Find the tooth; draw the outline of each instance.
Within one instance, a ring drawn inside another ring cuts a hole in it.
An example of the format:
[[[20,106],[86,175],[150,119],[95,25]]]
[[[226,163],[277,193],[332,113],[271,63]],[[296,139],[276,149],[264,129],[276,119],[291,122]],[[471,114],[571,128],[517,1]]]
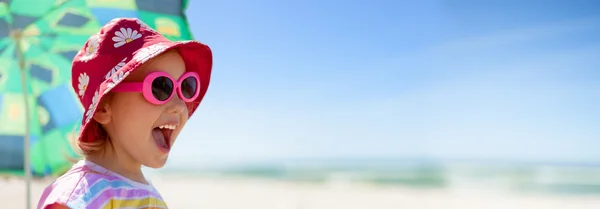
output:
[[[162,125],[158,127],[161,129],[163,129],[165,127]]]

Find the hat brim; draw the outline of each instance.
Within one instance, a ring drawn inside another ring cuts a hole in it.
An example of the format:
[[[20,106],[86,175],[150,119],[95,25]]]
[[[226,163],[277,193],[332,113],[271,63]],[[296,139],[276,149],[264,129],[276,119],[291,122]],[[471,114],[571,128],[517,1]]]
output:
[[[209,87],[213,61],[211,49],[206,45],[196,41],[164,41],[149,46],[143,47],[136,51],[130,59],[118,70],[109,78],[102,82],[95,93],[90,106],[86,107],[86,113],[84,114],[83,121],[77,141],[82,141],[82,137],[87,128],[93,121],[92,117],[96,114],[96,109],[102,99],[117,85],[141,66],[149,60],[159,56],[166,52],[176,49],[184,60],[186,71],[197,72],[200,78],[200,91],[198,97],[188,105],[188,116],[191,117],[198,107],[205,95]]]

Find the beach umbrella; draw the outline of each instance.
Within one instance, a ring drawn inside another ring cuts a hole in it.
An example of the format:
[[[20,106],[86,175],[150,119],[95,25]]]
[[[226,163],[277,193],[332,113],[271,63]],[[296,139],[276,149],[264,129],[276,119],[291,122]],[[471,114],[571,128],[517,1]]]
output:
[[[27,184],[27,195],[29,195],[29,180],[31,175],[44,176],[61,174],[73,165],[69,158],[78,157],[68,142],[70,137],[76,137],[80,123],[83,109],[77,99],[78,92],[71,89],[70,67],[72,59],[91,35],[99,31],[102,25],[117,17],[133,17],[141,19],[150,27],[162,33],[171,40],[193,40],[184,11],[187,6],[187,0],[0,0],[0,173],[5,173],[25,176]]]

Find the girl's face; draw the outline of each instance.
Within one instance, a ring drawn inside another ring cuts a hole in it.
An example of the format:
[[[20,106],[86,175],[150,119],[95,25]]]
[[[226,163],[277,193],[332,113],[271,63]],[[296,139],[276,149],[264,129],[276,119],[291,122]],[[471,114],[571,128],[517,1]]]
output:
[[[148,102],[143,96],[141,92],[113,92],[112,98],[99,111],[106,111],[102,113],[110,119],[102,123],[111,138],[116,156],[119,161],[124,160],[134,165],[139,164],[149,167],[156,168],[162,167],[166,162],[170,150],[174,143],[176,138],[188,119],[188,110],[185,102],[182,101],[176,93],[169,102],[162,105],[155,105]],[[186,72],[184,61],[176,51],[170,51],[149,61],[136,70],[123,81],[126,82],[141,82],[150,72],[161,71],[166,72],[176,79]]]

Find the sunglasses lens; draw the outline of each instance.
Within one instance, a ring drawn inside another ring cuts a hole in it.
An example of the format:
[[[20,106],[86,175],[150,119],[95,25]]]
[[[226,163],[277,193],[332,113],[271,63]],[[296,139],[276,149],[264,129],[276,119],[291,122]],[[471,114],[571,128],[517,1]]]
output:
[[[166,77],[162,76],[155,78],[152,83],[152,92],[155,98],[160,101],[165,101],[170,97],[172,93],[174,88],[173,81],[170,79]]]
[[[185,79],[184,80],[181,85],[181,92],[183,96],[187,99],[191,99],[195,94],[198,88],[198,82],[196,78],[194,77],[189,77]]]

